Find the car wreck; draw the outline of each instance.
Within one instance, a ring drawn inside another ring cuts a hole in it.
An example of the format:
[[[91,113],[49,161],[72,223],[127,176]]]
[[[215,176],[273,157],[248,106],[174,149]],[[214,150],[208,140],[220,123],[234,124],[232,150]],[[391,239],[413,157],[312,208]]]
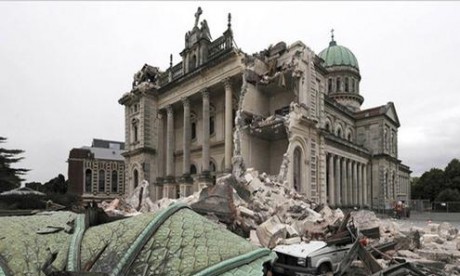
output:
[[[312,242],[289,245],[279,245],[272,250],[276,252],[278,258],[273,264],[273,271],[275,275],[308,275],[323,274],[334,271],[348,252],[352,245],[348,244],[343,246],[337,245],[327,245],[327,243],[323,241],[310,241]]]

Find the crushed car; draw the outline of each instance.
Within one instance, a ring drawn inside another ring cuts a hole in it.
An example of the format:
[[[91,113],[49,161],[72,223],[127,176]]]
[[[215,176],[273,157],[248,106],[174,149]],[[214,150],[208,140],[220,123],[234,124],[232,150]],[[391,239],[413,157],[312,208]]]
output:
[[[272,270],[275,275],[290,275],[294,276],[313,275],[317,275],[324,274],[335,271],[338,265],[348,252],[353,244],[339,245],[329,245],[323,241],[312,241],[307,243],[303,242],[298,244],[286,245],[278,245],[272,250],[276,252],[278,258],[273,264]]]

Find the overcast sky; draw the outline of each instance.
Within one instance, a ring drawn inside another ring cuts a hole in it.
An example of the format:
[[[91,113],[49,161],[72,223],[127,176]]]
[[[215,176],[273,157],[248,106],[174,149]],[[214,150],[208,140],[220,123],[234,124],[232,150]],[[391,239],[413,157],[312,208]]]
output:
[[[460,80],[458,69],[460,62],[460,37],[458,29],[460,25],[460,2],[210,2],[51,2],[0,2],[0,135],[8,138],[7,148],[25,149],[24,160],[18,165],[32,170],[24,177],[29,181],[45,182],[61,173],[67,177],[67,160],[70,149],[90,144],[93,138],[124,141],[124,108],[116,102],[131,86],[133,74],[146,63],[165,69],[169,66],[169,55],[173,53],[174,63],[181,61],[179,53],[183,50],[185,33],[193,27],[196,8],[200,5],[203,11],[201,18],[207,21],[214,39],[226,30],[228,12],[232,13],[232,27],[237,46],[247,53],[252,54],[284,40],[288,45],[300,40],[317,53],[329,45],[330,29],[334,27],[336,41],[352,50],[358,59],[361,75],[361,94],[365,99],[362,109],[377,106],[391,101],[395,103],[401,124],[399,131],[399,158],[413,170],[412,176],[417,176],[433,167],[444,168],[451,159],[460,157]]]

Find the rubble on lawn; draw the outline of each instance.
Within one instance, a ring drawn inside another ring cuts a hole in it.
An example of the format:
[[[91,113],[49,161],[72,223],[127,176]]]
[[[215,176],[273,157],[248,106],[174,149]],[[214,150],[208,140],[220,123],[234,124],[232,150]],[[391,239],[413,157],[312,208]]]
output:
[[[288,245],[315,240],[324,240],[329,244],[352,243],[356,238],[352,237],[349,230],[350,223],[368,238],[369,245],[366,247],[372,255],[382,258],[376,260],[383,269],[391,268],[398,259],[436,269],[447,269],[451,275],[460,275],[457,268],[460,263],[460,237],[457,229],[448,223],[436,224],[432,223],[423,228],[413,227],[409,229],[400,229],[396,221],[392,219],[379,219],[374,212],[367,210],[356,210],[345,214],[341,209],[332,209],[326,205],[318,205],[292,189],[279,181],[283,177],[266,175],[253,169],[246,169],[237,177],[232,173],[219,178],[214,186],[210,186],[185,198],[175,199],[164,198],[154,202],[150,200],[147,180],[142,182],[126,199],[118,198],[110,202],[102,202],[101,207],[111,216],[131,216],[146,212],[155,212],[164,208],[175,202],[181,202],[189,205],[192,209],[238,234],[249,239],[252,243],[271,249],[280,244]],[[355,260],[350,267],[359,266],[360,261]]]

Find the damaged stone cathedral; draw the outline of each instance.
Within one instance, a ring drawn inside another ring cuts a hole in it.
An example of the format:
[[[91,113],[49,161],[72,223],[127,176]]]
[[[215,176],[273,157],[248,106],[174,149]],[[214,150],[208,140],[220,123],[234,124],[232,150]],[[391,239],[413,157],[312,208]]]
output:
[[[132,90],[121,97],[119,103],[125,106],[125,162],[126,192],[130,192],[145,179],[150,183],[150,192],[152,199],[185,197],[214,182],[217,176],[232,172],[236,174],[244,168],[252,168],[273,176],[290,188],[306,195],[314,201],[340,207],[352,206],[376,208],[387,208],[396,200],[410,200],[410,169],[398,159],[398,129],[400,125],[394,104],[390,102],[384,105],[364,110],[360,108],[365,98],[360,94],[360,72],[357,59],[349,49],[336,43],[333,36],[327,48],[317,54],[300,41],[290,45],[280,42],[258,53],[250,55],[237,48],[234,42],[230,14],[228,18],[228,27],[218,39],[212,39],[206,20],[200,21],[201,8],[197,10],[194,27],[185,35],[185,46],[181,54],[182,60],[174,65],[171,57],[170,67],[164,70],[146,64],[134,77]]]

